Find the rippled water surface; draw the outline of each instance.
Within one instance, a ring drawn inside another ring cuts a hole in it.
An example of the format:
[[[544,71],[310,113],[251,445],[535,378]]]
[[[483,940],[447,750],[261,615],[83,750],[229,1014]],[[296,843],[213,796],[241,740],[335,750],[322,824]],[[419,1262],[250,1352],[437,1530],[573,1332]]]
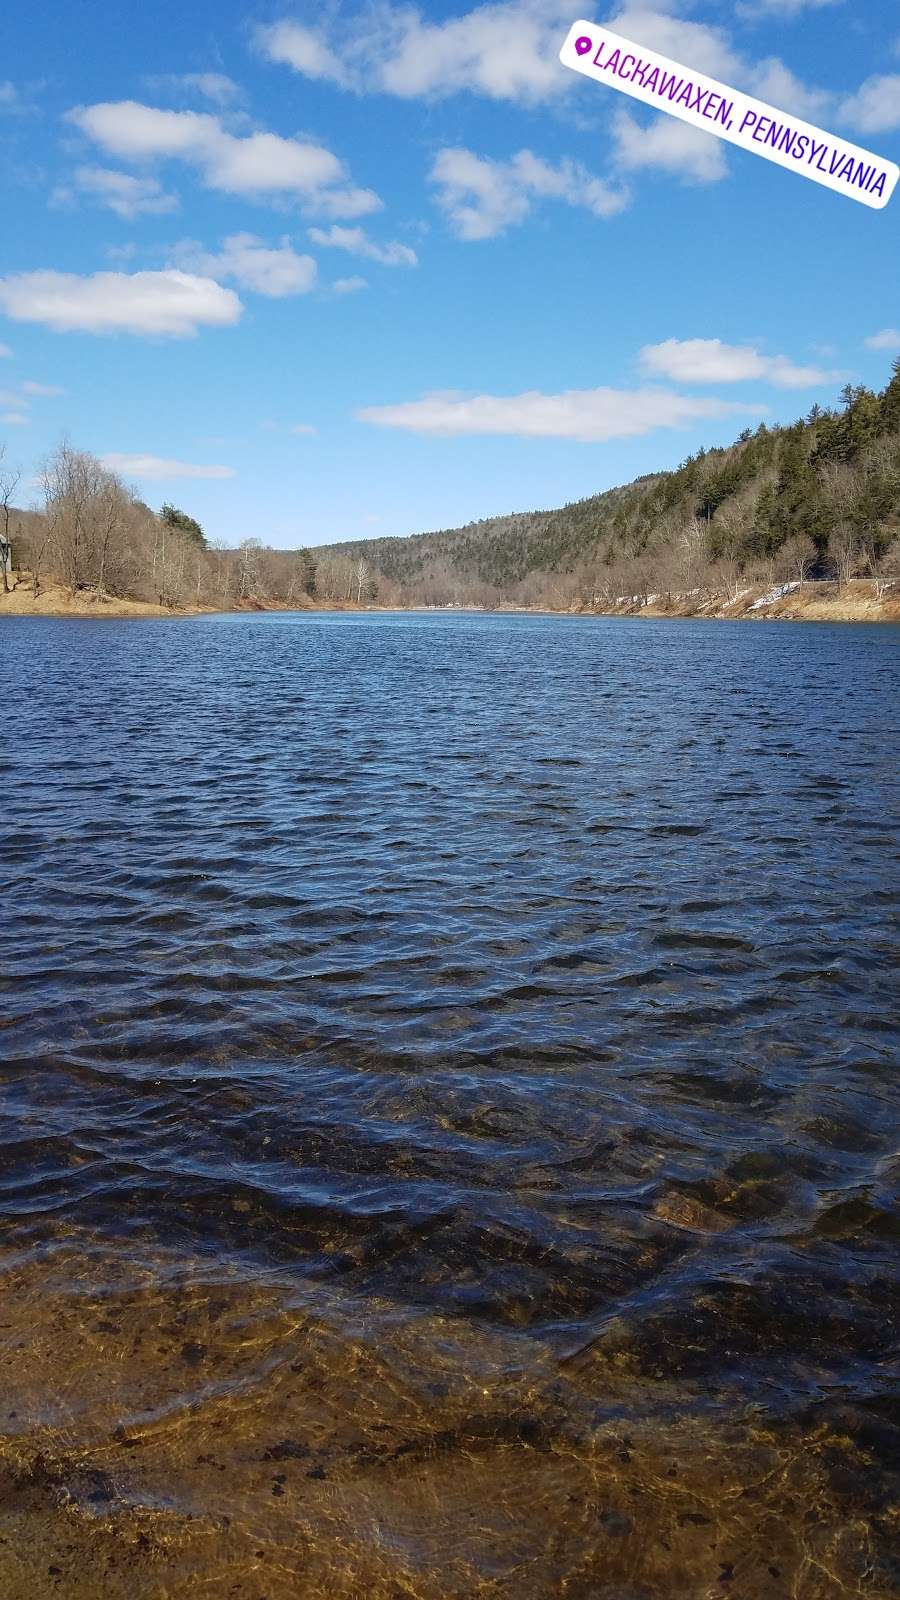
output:
[[[453,615],[273,615],[144,622],[7,620],[0,631],[6,711],[0,754],[4,822],[0,943],[0,1590],[5,1600],[39,1597],[391,1597],[604,1600],[900,1594],[898,1343],[898,705],[900,629]]]

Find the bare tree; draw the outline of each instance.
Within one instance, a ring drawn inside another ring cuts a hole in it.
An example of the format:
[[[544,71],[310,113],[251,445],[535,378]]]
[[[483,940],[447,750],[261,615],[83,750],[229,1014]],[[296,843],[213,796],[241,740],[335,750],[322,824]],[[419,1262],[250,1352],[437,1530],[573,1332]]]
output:
[[[796,581],[801,589],[817,557],[816,545],[808,536],[799,534],[788,539],[778,552],[776,560],[776,573],[780,580],[787,582]]]
[[[706,530],[695,517],[682,526],[677,537],[676,550],[678,576],[682,591],[686,595],[691,595],[699,585],[700,576],[705,565],[706,537]]]
[[[865,488],[864,476],[859,469],[844,462],[827,462],[818,467],[819,476],[825,488],[829,504],[834,507],[842,520],[849,520],[853,518]]]
[[[262,547],[260,541],[254,538],[246,538],[239,545],[237,555],[237,570],[239,593],[239,599],[242,601],[248,598],[255,592],[259,582],[259,558]]]
[[[53,529],[52,542],[55,561],[72,594],[79,588],[87,585],[90,560],[93,554],[93,524],[94,498],[99,488],[100,464],[93,457],[77,452],[64,442],[46,465],[42,477],[46,518]]]
[[[872,572],[876,598],[880,603],[884,598],[887,589],[892,587],[900,578],[900,541],[896,541],[872,563]]]
[[[96,555],[97,559],[96,588],[98,597],[102,599],[109,574],[110,560],[115,553],[115,546],[124,529],[129,501],[123,488],[110,473],[98,483],[96,514]]]
[[[716,592],[724,594],[727,604],[732,605],[736,603],[745,587],[742,569],[735,558],[727,556],[714,563],[710,569],[709,578],[712,589]]]
[[[215,542],[212,547],[211,557],[213,562],[220,602],[223,606],[227,606],[232,584],[234,561],[234,553],[223,542]]]
[[[37,598],[40,592],[44,558],[52,548],[54,537],[54,522],[51,517],[45,514],[41,519],[36,529],[32,532],[30,540],[30,559],[33,597]]]
[[[848,588],[855,570],[858,552],[853,528],[848,522],[842,520],[836,526],[829,539],[828,548],[829,554],[834,564],[839,586],[842,590]]]

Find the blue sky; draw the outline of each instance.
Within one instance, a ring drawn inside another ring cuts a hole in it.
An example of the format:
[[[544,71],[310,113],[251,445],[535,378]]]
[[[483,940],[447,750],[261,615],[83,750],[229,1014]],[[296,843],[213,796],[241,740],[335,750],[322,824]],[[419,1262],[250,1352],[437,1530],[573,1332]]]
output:
[[[566,71],[556,57],[571,22],[585,16],[893,160],[900,160],[900,14],[891,0],[675,0],[592,11],[536,0],[491,5],[254,7],[225,0],[159,7],[128,1],[45,7],[12,0],[0,90],[4,224],[0,260],[0,436],[28,482],[61,436],[111,462],[152,506],[173,499],[228,543],[249,535],[282,546],[427,530],[501,512],[556,505],[681,460],[694,449],[832,401],[847,377],[882,387],[900,347],[900,197],[876,212]]]

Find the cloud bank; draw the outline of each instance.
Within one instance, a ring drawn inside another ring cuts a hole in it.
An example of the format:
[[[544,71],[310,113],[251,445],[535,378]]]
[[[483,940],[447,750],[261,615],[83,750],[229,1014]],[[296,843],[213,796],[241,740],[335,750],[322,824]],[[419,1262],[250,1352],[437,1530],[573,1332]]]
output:
[[[322,145],[261,131],[238,135],[226,130],[220,118],[205,112],[165,110],[128,100],[76,107],[67,114],[67,120],[108,154],[127,161],[181,160],[195,170],[209,189],[259,200],[292,199],[329,217],[356,217],[379,209],[383,203],[373,191],[352,186],[343,161]]]
[[[725,383],[762,379],[782,388],[803,388],[825,383],[841,375],[827,372],[813,366],[800,366],[781,355],[769,357],[748,346],[731,346],[717,339],[680,340],[673,338],[656,345],[647,345],[640,351],[640,363],[648,372],[682,382]]]
[[[238,295],[209,278],[170,269],[133,273],[100,272],[86,277],[49,270],[14,274],[0,279],[0,308],[15,321],[40,324],[56,332],[121,333],[186,337],[196,334],[200,327],[222,327],[236,324],[243,310]]]
[[[764,405],[737,404],[717,399],[689,396],[658,388],[624,390],[606,388],[550,394],[533,391],[510,397],[490,395],[469,396],[441,393],[397,405],[363,407],[355,413],[359,420],[376,425],[438,436],[485,435],[564,439],[590,443],[643,435],[661,428],[677,428],[701,419],[722,417],[739,412],[760,416],[766,409]]]
[[[133,454],[112,452],[100,457],[103,466],[119,475],[144,481],[151,481],[177,479],[227,479],[236,476],[233,468],[220,465],[200,465],[169,458],[162,458],[147,454]]]

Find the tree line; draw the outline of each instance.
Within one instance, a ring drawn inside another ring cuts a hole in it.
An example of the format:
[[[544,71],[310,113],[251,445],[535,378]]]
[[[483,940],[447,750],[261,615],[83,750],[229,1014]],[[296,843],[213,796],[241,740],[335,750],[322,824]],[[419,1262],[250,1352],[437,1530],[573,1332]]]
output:
[[[494,606],[500,604],[604,608],[626,599],[720,596],[734,600],[749,586],[832,578],[845,586],[854,577],[869,577],[881,595],[900,577],[900,359],[882,393],[847,384],[834,408],[815,407],[793,425],[746,429],[731,446],[697,451],[673,471],[655,474],[555,510],[520,513],[415,536],[353,541],[291,551],[275,550],[253,535],[232,546],[209,540],[195,518],[167,502],[156,513],[97,459],[64,443],[49,459],[40,478],[41,508],[31,513],[14,510],[18,474],[5,470],[0,446],[0,543],[12,541],[17,566],[28,569],[35,594],[50,580],[98,594],[151,600],[165,607],[342,604]]]
[[[167,502],[156,513],[95,456],[64,443],[51,455],[40,476],[40,506],[31,512],[16,509],[13,502],[21,478],[18,470],[6,468],[4,450],[0,445],[0,542],[10,547],[17,572],[25,573],[35,598],[51,583],[63,584],[70,593],[149,601],[173,610],[194,605],[226,608],[271,603],[302,604],[320,593],[332,601],[371,595],[368,566],[358,558],[317,561],[311,550],[281,551],[266,547],[258,537],[247,537],[235,547],[209,540],[197,519]],[[6,563],[1,563],[5,590],[12,580]]]

